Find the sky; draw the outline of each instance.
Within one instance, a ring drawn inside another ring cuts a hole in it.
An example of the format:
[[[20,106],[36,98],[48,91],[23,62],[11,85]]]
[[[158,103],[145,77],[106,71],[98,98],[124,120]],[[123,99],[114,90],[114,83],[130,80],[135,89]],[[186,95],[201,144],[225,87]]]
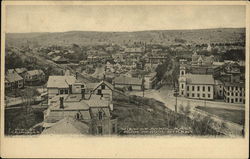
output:
[[[11,33],[34,32],[54,32],[77,31],[131,31],[154,30],[165,30],[188,29],[224,28],[230,28],[245,27],[245,13],[246,11],[245,6],[216,5],[194,6],[189,5],[183,6],[157,5],[145,6],[139,5],[129,6],[123,5],[111,6],[107,5],[103,6],[89,6],[83,5],[73,6],[71,5],[45,6],[38,5],[34,6],[24,5],[20,6],[10,5],[6,7],[6,19],[5,28],[6,32]]]

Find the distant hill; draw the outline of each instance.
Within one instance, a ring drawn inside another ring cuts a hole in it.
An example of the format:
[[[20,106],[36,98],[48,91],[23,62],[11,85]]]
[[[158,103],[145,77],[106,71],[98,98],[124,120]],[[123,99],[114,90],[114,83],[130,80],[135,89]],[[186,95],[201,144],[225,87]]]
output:
[[[191,44],[193,43],[197,44],[206,43],[214,43],[237,42],[245,42],[245,28],[220,28],[218,29],[209,29],[187,30],[158,30],[146,31],[124,32],[104,32],[82,31],[56,32],[57,33],[6,33],[6,44],[8,45],[17,46],[24,45],[28,43],[30,44],[44,46],[56,44],[57,45],[70,45],[74,43],[80,45],[87,45],[96,44],[111,43],[122,44],[130,42],[142,42],[163,44],[170,45],[168,44],[185,43]]]

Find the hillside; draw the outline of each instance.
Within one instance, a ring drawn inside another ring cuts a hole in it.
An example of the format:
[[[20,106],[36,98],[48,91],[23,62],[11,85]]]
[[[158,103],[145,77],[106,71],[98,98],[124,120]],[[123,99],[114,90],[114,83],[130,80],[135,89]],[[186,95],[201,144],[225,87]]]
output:
[[[58,32],[56,33],[6,33],[6,44],[14,46],[20,46],[28,43],[37,46],[44,46],[56,44],[57,45],[70,45],[74,43],[80,45],[98,44],[109,43],[124,44],[130,42],[140,41],[150,43],[167,44],[176,44],[176,41],[183,40],[187,43],[194,43],[198,44],[203,43],[214,43],[237,42],[245,42],[245,28],[222,28],[218,29],[210,29],[188,30],[167,30],[147,31],[125,32],[103,32],[81,31]]]

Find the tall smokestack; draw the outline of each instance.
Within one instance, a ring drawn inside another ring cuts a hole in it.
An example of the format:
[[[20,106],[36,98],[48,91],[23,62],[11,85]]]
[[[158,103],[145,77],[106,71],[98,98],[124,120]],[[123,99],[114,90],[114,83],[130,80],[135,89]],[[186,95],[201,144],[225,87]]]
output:
[[[64,109],[64,102],[63,104],[64,97],[60,97],[60,108],[63,109]]]

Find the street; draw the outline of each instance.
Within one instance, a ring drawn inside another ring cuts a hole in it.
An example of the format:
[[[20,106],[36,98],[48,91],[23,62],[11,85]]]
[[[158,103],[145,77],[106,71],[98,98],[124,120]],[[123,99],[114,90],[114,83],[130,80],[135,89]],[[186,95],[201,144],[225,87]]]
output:
[[[242,133],[242,125],[237,124],[223,119],[215,115],[213,115],[203,111],[199,111],[194,107],[198,106],[202,106],[220,108],[230,109],[241,110],[245,110],[245,108],[243,104],[234,104],[221,102],[213,101],[208,101],[200,100],[190,99],[183,97],[177,97],[177,110],[178,112],[181,104],[185,108],[188,104],[190,107],[191,114],[189,115],[192,119],[194,114],[199,114],[203,116],[207,116],[210,115],[213,120],[218,123],[225,123],[226,128],[230,131],[228,131],[222,132],[229,136],[240,136]],[[174,111],[175,109],[176,99],[173,95],[173,90],[170,90],[172,89],[165,87],[163,87],[158,90],[146,90],[144,93],[144,97],[151,98],[153,98],[160,101],[164,103],[166,107],[167,107]],[[143,96],[143,92],[136,92],[134,91],[129,93],[131,95]]]

